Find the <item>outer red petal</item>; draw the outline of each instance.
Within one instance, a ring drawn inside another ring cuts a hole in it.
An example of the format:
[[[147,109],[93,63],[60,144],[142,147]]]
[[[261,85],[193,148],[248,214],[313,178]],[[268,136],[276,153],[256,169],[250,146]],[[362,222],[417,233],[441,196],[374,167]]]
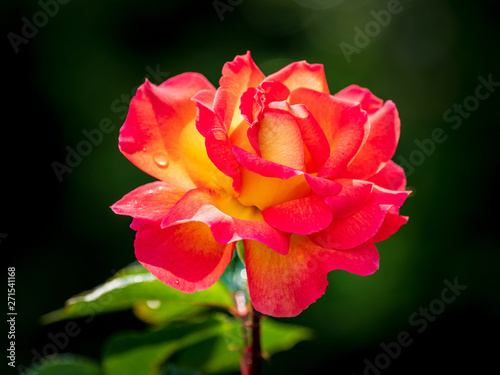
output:
[[[373,184],[369,182],[358,180],[339,179],[335,181],[342,185],[342,189],[338,195],[326,197],[325,201],[330,207],[334,217],[341,218],[349,216],[363,207],[366,203],[372,192]]]
[[[354,102],[360,102],[362,109],[366,111],[369,115],[377,111],[383,104],[383,100],[377,97],[371,93],[368,89],[362,88],[356,85],[350,85],[337,93],[333,96]]]
[[[366,112],[362,110],[359,104],[340,99],[333,96],[320,93],[307,89],[300,88],[291,93],[290,100],[290,104],[304,104],[313,115],[320,125],[323,130],[330,145],[331,153],[323,168],[319,171],[318,176],[323,177],[335,177],[345,170],[348,164],[356,154],[365,140],[369,130],[369,125]]]
[[[326,250],[314,244],[304,236],[293,235],[289,253],[284,256],[273,251],[266,246],[256,241],[244,241],[246,262],[250,296],[254,307],[263,314],[279,317],[287,317],[296,316],[323,295],[328,284],[327,277],[328,272],[335,269],[341,269],[361,275],[368,275],[378,270],[378,252],[373,244],[367,243],[348,251]]]
[[[375,243],[380,242],[385,240],[391,236],[399,230],[402,225],[406,224],[409,218],[406,216],[402,216],[389,212],[384,219],[384,221],[381,227],[375,236],[370,240]]]
[[[311,188],[314,193],[321,196],[333,196],[339,194],[342,188],[342,185],[335,181],[333,181],[323,178],[311,175],[305,174],[306,181],[307,181]]]
[[[222,71],[222,77],[219,82],[220,87],[218,88],[215,96],[213,109],[221,121],[228,133],[230,133],[230,130],[238,126],[243,120],[239,110],[241,95],[250,87],[257,87],[265,77],[253,61],[249,51],[246,55],[236,57],[233,61],[225,64]]]
[[[218,243],[225,244],[244,239],[254,239],[266,244],[278,252],[284,254],[288,253],[289,241],[289,235],[271,227],[270,225],[263,221],[259,214],[249,207],[239,206],[235,200],[229,197],[217,197],[202,189],[196,189],[187,193],[169,212],[162,221],[162,227],[169,227],[180,223],[197,222],[201,222],[210,227],[213,236]],[[229,211],[234,215],[239,214],[244,218],[236,218],[222,211]]]
[[[366,141],[363,145],[359,152],[350,163],[346,172],[346,176],[363,179],[371,176],[381,170],[392,157],[395,153],[400,133],[400,121],[397,109],[392,101],[387,101],[379,110],[369,116],[370,126],[370,132]]]
[[[404,169],[392,161],[389,161],[382,170],[380,170],[377,174],[367,179],[370,181],[381,187],[386,188],[392,190],[404,190],[406,186],[406,179]]]
[[[387,190],[374,186],[372,193],[364,206],[353,214],[344,218],[334,219],[328,228],[320,232],[311,234],[310,237],[312,241],[320,246],[331,249],[350,249],[360,245],[374,237],[381,227],[385,217],[392,206],[400,207],[410,192],[401,191],[397,192]]]
[[[270,75],[263,81],[267,82],[276,81],[285,84],[291,92],[299,88],[305,88],[317,91],[322,93],[329,94],[329,90],[324,72],[324,67],[320,64],[310,64],[304,61],[300,61],[288,65],[277,72]]]
[[[307,235],[325,229],[331,223],[332,215],[330,208],[325,202],[325,198],[316,195],[289,201],[280,204],[269,208],[261,212],[266,222],[275,228],[286,232]]]
[[[175,189],[163,181],[156,181],[139,187],[126,195],[111,207],[114,212],[118,214],[131,216],[137,218],[153,221],[161,221],[168,212],[176,203],[184,195],[185,191]]]
[[[131,102],[128,117],[120,131],[119,146],[122,153],[135,165],[152,176],[185,190],[196,187],[197,171],[190,168],[186,162],[192,155],[186,155],[182,147],[187,146],[181,142],[181,135],[185,129],[193,123],[196,115],[196,109],[191,97],[201,90],[216,90],[205,77],[196,73],[186,73],[171,78],[158,87],[148,81],[139,88],[136,95]]]
[[[181,291],[190,293],[209,288],[219,279],[232,257],[234,244],[222,245],[215,241],[208,227],[204,223],[192,222],[161,229],[159,222],[144,222],[135,226],[138,230],[135,242],[136,256],[140,263],[161,281]]]

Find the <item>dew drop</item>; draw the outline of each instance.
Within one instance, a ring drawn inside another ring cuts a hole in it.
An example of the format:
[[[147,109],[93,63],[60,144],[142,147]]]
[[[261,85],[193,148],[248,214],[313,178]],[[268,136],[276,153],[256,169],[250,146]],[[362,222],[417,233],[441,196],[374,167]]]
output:
[[[168,157],[165,153],[161,152],[157,152],[159,153],[154,154],[153,159],[156,164],[160,167],[162,168],[166,168],[168,165]]]
[[[175,280],[175,284],[179,284],[179,281],[177,280]]]

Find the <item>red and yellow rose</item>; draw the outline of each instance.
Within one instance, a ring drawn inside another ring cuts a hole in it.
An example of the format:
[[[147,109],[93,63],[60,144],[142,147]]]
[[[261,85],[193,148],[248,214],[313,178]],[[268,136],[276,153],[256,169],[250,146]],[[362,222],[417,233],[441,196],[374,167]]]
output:
[[[398,213],[408,194],[403,170],[392,161],[400,133],[400,121],[394,102],[378,99],[369,90],[352,85],[333,95],[329,91],[322,65],[296,62],[267,77],[261,72],[248,53],[225,64],[217,90],[201,73],[185,73],[171,78],[157,87],[146,80],[131,102],[128,117],[120,132],[119,145],[121,152],[135,165],[158,180],[135,189],[111,207],[115,213],[133,216],[132,228],[137,231],[135,246],[137,259],[161,281],[183,292],[192,292],[209,288],[221,276],[232,257],[236,242],[243,240],[250,297],[255,308],[262,313],[274,316],[295,316],[326,292],[328,271],[339,269],[361,275],[371,274],[379,268],[379,256],[375,244],[396,232],[408,219]]]

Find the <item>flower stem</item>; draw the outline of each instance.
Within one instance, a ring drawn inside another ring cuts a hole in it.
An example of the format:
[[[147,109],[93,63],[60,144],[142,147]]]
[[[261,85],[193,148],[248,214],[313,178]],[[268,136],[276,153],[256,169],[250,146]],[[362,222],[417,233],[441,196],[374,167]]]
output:
[[[250,375],[260,375],[261,371],[261,365],[262,359],[260,337],[260,325],[261,313],[260,313],[254,309],[252,315],[252,323],[251,327],[252,331],[252,337],[251,360],[251,368]]]
[[[261,313],[255,310],[252,310],[251,315],[251,320],[244,322],[243,330],[245,331],[249,329],[251,332],[251,345],[247,347],[247,336],[245,332],[245,350],[244,350],[241,362],[241,375],[261,375],[261,370],[262,356],[260,338],[260,325]]]

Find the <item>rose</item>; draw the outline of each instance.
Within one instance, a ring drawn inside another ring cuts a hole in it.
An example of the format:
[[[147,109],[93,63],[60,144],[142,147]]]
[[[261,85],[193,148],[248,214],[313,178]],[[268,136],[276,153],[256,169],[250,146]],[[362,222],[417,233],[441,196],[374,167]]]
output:
[[[132,228],[137,231],[135,245],[137,259],[161,281],[183,292],[192,292],[209,288],[221,275],[232,257],[236,242],[243,239],[250,297],[255,308],[262,313],[274,316],[295,316],[325,293],[328,271],[339,269],[361,275],[371,274],[378,269],[379,256],[374,243],[384,240],[397,231],[408,219],[397,212],[408,195],[403,169],[391,161],[398,142],[400,123],[395,105],[390,101],[384,102],[362,87],[352,86],[330,96],[322,65],[296,62],[267,77],[258,69],[248,53],[224,65],[219,89],[215,89],[201,74],[187,73],[176,76],[156,87],[146,80],[131,102],[128,116],[120,132],[119,145],[121,152],[135,165],[158,180],[135,189],[111,207],[115,213],[133,216]]]

